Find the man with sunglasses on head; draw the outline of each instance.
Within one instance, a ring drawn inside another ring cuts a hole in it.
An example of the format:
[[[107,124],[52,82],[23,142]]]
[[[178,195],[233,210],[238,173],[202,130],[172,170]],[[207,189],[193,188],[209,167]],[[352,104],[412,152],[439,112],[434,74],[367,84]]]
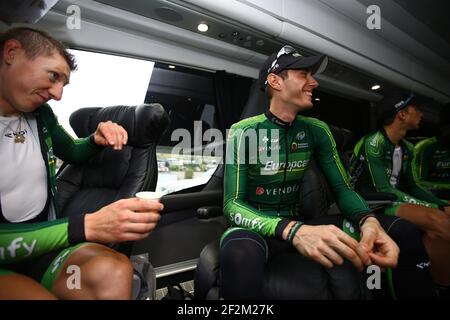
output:
[[[397,199],[393,204],[384,208],[383,213],[388,216],[402,218],[415,224],[423,233],[423,242],[431,260],[433,281],[437,284],[441,297],[448,296],[448,289],[450,285],[450,207],[447,201],[441,200],[428,191],[419,186],[415,180],[413,172],[413,161],[414,157],[413,146],[405,138],[407,132],[418,128],[423,115],[420,109],[421,101],[415,94],[392,94],[382,99],[377,108],[377,114],[381,127],[379,131],[364,137],[356,144],[351,161],[350,170],[352,183],[358,192],[387,192],[395,195]],[[417,266],[426,267],[425,263]]]
[[[290,46],[285,46],[280,51],[269,56],[260,71],[259,80],[261,87],[270,98],[270,107],[264,114],[240,121],[232,126],[227,141],[227,154],[224,178],[224,213],[232,227],[222,235],[220,246],[221,278],[221,296],[226,299],[250,299],[263,297],[264,269],[268,259],[276,259],[277,254],[289,252],[297,253],[304,270],[294,272],[304,278],[293,280],[297,297],[280,295],[276,298],[335,299],[357,299],[363,297],[357,272],[372,264],[382,267],[395,267],[399,262],[399,247],[385,231],[394,221],[389,217],[375,217],[362,198],[350,188],[348,176],[339,159],[335,142],[328,126],[320,120],[303,116],[298,114],[313,107],[312,94],[318,83],[312,76],[325,69],[328,60],[326,56],[304,57]],[[359,242],[341,230],[345,219],[341,216],[327,216],[303,222],[298,207],[299,193],[304,174],[314,156],[336,196],[338,204],[348,222],[353,222],[353,228],[361,230],[361,238]],[[258,148],[256,153],[246,137],[253,132],[258,136]],[[412,240],[421,245],[417,230],[410,224],[405,229],[411,228]],[[264,151],[276,156],[274,160],[264,159]],[[424,284],[429,283],[429,274],[425,273]],[[415,291],[416,297],[422,297],[423,293]],[[339,280],[342,288],[336,290],[331,289],[339,286]],[[401,290],[407,295],[410,289]],[[323,282],[330,284],[323,289]],[[417,276],[419,283],[424,277]],[[397,280],[394,287],[401,286]]]

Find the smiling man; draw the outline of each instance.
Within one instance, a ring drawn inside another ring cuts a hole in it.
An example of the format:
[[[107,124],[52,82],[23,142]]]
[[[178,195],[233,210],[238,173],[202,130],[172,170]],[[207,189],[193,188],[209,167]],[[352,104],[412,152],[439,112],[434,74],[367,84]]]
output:
[[[390,227],[390,233],[395,232],[398,226],[406,224],[404,232],[410,236],[406,241],[424,252],[418,231],[405,221],[400,221],[391,228],[395,221],[389,217],[375,216],[361,197],[350,187],[347,174],[339,159],[335,142],[328,126],[320,120],[299,115],[303,111],[313,108],[312,96],[319,83],[312,76],[324,70],[329,59],[325,56],[304,57],[290,46],[284,46],[280,51],[269,56],[260,71],[259,83],[270,99],[269,110],[264,114],[240,121],[232,126],[227,141],[227,159],[224,177],[224,212],[233,228],[226,231],[221,240],[221,296],[227,299],[246,298],[260,298],[263,292],[264,270],[267,259],[277,259],[276,255],[282,252],[295,252],[305,269],[294,271],[304,277],[295,283],[297,296],[284,298],[327,299],[331,290],[333,298],[354,299],[363,297],[355,269],[360,271],[370,264],[376,264],[382,267],[402,267],[398,246],[384,230]],[[345,217],[362,233],[359,242],[342,230],[343,216],[327,216],[309,221],[301,221],[303,212],[298,211],[299,194],[304,173],[314,157],[323,172]],[[429,297],[430,291],[425,287],[429,281],[429,274],[425,272],[423,277],[420,273],[412,274],[417,280],[417,286],[405,287],[403,280],[402,297]],[[258,153],[252,151],[251,141],[247,138],[253,132],[259,139]],[[394,286],[399,289],[400,283],[396,276]],[[323,282],[330,284],[323,291]],[[270,161],[265,155],[270,150]]]
[[[93,213],[63,218],[61,213],[56,212],[55,156],[69,163],[82,163],[107,146],[119,150],[127,143],[127,133],[121,126],[111,122],[100,123],[95,133],[87,138],[74,140],[58,123],[47,101],[61,99],[64,86],[70,82],[70,74],[76,67],[74,57],[57,41],[44,32],[28,28],[13,28],[0,35],[0,239],[0,299],[127,299],[131,298],[132,267],[128,258],[101,244],[142,239],[147,237],[159,219],[162,206],[159,202],[134,199],[119,200]],[[80,273],[80,288],[73,290],[67,286],[70,266],[78,266]]]

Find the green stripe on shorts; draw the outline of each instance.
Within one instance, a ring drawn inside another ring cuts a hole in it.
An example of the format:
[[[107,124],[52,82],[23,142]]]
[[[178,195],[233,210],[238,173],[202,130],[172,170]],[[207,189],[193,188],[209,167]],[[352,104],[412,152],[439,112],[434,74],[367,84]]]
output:
[[[396,216],[396,214],[400,206],[405,203],[399,202],[393,202],[393,204],[391,205],[386,206],[384,210],[384,214],[390,216]]]
[[[15,274],[15,272],[5,269],[1,269],[0,267],[0,276],[5,276]]]
[[[67,258],[75,251],[81,246],[87,244],[86,241],[85,243],[81,243],[74,246],[63,249],[55,258],[49,266],[41,279],[41,283],[44,287],[50,291],[52,290],[55,280],[59,274],[62,266]]]

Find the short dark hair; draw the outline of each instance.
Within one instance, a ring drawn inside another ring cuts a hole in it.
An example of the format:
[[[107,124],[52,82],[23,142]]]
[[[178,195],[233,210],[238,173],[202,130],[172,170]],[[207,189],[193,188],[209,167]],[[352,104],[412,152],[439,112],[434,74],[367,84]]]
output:
[[[266,85],[265,90],[265,92],[270,102],[270,99],[271,101],[273,95],[272,88],[271,89],[270,85]],[[288,70],[290,69],[287,69],[283,70],[279,73],[276,75],[280,76],[283,80],[287,78],[288,76]]]
[[[398,114],[395,114],[383,120],[381,120],[381,124],[383,127],[386,126],[391,125],[394,121],[397,115]]]
[[[28,58],[33,59],[41,55],[52,55],[55,51],[63,57],[67,63],[71,71],[77,70],[77,66],[75,58],[71,53],[69,53],[63,44],[50,36],[50,35],[43,31],[26,27],[16,27],[8,30],[1,34],[0,35],[0,54],[3,54],[4,45],[9,40],[14,39],[20,42]]]

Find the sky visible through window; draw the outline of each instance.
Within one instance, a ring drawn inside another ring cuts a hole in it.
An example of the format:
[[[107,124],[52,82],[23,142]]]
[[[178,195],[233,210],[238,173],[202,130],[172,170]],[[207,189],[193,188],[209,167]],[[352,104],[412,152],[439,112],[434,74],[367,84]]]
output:
[[[102,107],[118,105],[138,105],[144,102],[154,65],[155,62],[105,54],[76,50],[69,50],[76,57],[79,69],[71,74],[70,83],[64,89],[63,96],[60,101],[51,100],[49,103],[58,118],[60,124],[72,135],[76,137],[69,123],[69,118],[72,112],[80,108],[87,107]]]

